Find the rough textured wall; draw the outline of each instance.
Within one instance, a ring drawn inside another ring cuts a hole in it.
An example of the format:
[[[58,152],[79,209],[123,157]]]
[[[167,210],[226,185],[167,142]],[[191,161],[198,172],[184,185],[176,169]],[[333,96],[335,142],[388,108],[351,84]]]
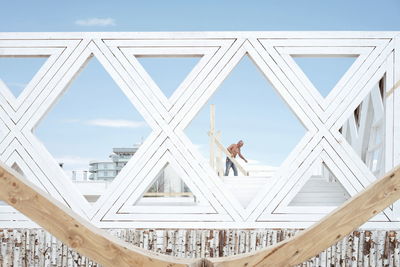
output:
[[[182,257],[216,257],[248,252],[268,246],[295,235],[300,230],[274,230],[270,229],[250,230],[182,230],[172,229],[168,230],[148,229],[110,229],[109,232],[137,246],[170,255]],[[55,238],[42,229],[0,229],[0,266],[90,266],[98,266],[97,264],[69,249]],[[340,242],[306,262],[301,266],[400,266],[400,253],[399,249],[400,231],[392,231],[377,230],[373,231],[355,231]]]

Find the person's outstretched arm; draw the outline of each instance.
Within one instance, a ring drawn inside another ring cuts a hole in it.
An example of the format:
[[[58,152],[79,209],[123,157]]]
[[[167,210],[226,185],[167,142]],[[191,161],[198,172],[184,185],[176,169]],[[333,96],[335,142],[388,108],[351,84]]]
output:
[[[247,164],[248,162],[241,153],[240,148],[238,154],[240,158],[242,158]]]

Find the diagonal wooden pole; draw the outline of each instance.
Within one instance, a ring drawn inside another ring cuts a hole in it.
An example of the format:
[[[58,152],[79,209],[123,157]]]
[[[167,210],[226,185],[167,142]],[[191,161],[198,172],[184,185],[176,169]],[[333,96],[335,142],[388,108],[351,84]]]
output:
[[[301,263],[317,254],[321,251],[333,245],[398,199],[400,198],[400,168],[396,168],[375,182],[311,227],[292,238],[281,242],[273,246],[255,252],[228,257],[205,259],[186,259],[167,256],[141,249],[120,240],[104,231],[93,226],[71,210],[4,164],[0,162],[0,198],[27,216],[76,251],[105,266],[193,266],[217,266],[221,267],[246,266],[291,266]]]
[[[52,197],[12,169],[0,162],[0,198],[18,210],[45,229],[64,243],[79,253],[88,257],[98,263],[105,266],[116,266],[120,267],[137,266],[186,266],[196,261],[193,259],[189,259],[177,258],[153,252],[136,247],[113,236],[105,231],[93,226],[59,201]]]
[[[400,89],[400,80],[398,81],[397,81],[391,89],[386,92],[386,97],[389,97],[392,93],[393,95],[394,91],[398,89],[399,87]]]
[[[376,181],[361,192],[347,201],[341,206],[326,216],[320,221],[292,238],[288,239],[270,247],[251,253],[222,258],[210,259],[214,264],[214,266],[223,267],[254,266],[293,266],[301,263],[316,255],[339,241],[373,217],[382,211],[391,204],[400,198],[400,168],[398,167]]]

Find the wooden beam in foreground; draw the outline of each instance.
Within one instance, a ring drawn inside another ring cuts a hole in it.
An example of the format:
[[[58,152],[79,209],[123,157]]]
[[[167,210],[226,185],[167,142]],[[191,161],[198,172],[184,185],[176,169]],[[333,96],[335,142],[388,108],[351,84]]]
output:
[[[228,257],[205,259],[186,259],[167,256],[141,249],[120,240],[104,231],[93,226],[72,211],[27,180],[10,168],[0,162],[0,198],[27,216],[76,251],[105,266],[170,266],[217,266],[221,267],[246,266],[290,266],[298,264],[316,255],[321,251],[334,244],[375,215],[400,198],[400,168],[397,168],[372,184],[362,192],[352,198],[310,228],[292,238],[268,248],[251,253]]]
[[[350,199],[341,206],[329,214],[320,221],[292,238],[288,239],[270,247],[251,253],[209,260],[219,267],[256,266],[292,266],[303,262],[323,251],[339,241],[354,230],[373,217],[400,198],[400,168],[398,167],[392,171],[366,188],[366,189]]]
[[[177,258],[152,252],[136,247],[113,236],[105,231],[93,226],[70,209],[49,195],[7,166],[0,162],[0,198],[12,206],[37,223],[71,248],[104,266],[116,266],[120,267],[131,266],[186,266],[193,263],[196,259],[189,259]]]

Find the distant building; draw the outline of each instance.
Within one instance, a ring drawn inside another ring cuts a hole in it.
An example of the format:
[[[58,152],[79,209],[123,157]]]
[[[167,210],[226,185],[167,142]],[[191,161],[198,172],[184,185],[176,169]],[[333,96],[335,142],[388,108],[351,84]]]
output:
[[[89,176],[87,180],[87,171],[81,170],[72,171],[72,179],[80,191],[89,202],[93,203],[103,194],[113,180],[137,151],[140,145],[134,145],[133,147],[127,148],[113,148],[112,154],[109,156],[110,160],[98,160],[90,161],[89,166]],[[175,172],[168,163],[158,175],[143,197],[138,203],[139,205],[150,202],[159,201],[153,198],[159,199],[161,197],[171,199],[171,198],[184,197],[186,202],[191,202],[195,201],[195,198],[176,172]]]
[[[91,161],[89,164],[89,180],[102,180],[109,181],[113,180],[127,163],[131,157],[135,154],[138,149],[140,145],[134,145],[134,147],[128,148],[113,148],[113,153],[109,156],[111,160],[97,161]]]

